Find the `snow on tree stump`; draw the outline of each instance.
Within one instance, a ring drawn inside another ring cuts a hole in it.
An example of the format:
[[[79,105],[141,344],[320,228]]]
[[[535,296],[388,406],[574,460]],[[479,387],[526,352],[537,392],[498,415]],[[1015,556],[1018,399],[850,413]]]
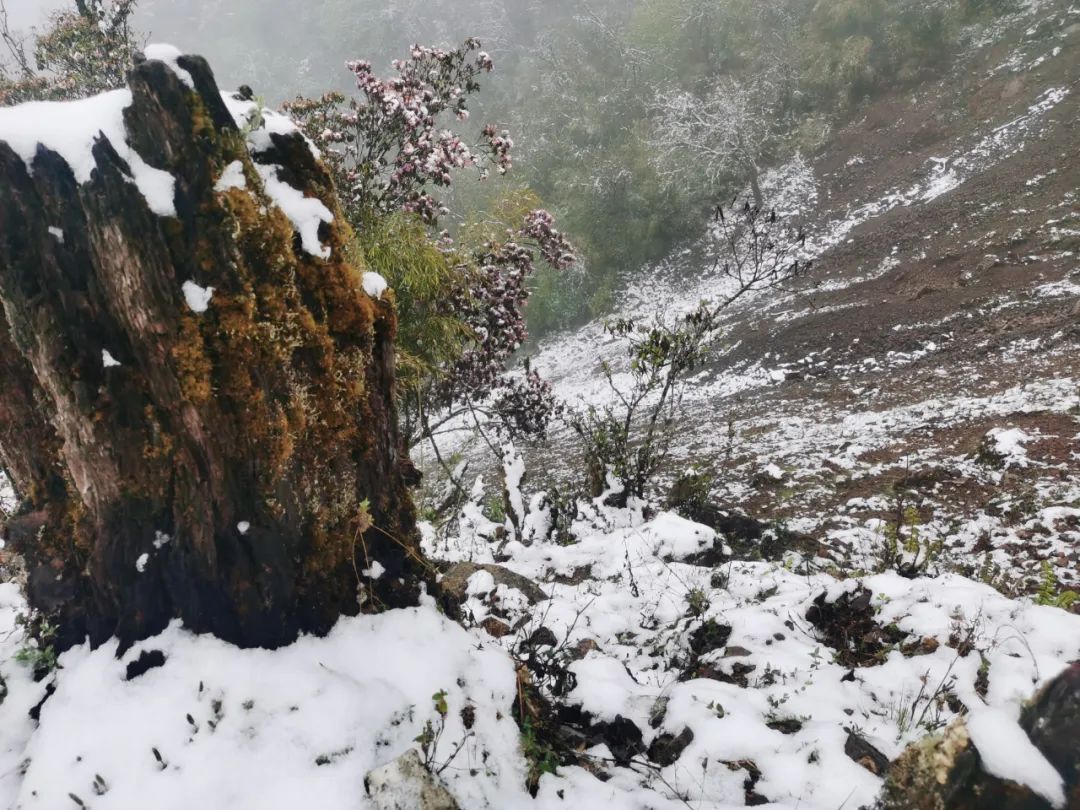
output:
[[[331,180],[314,150],[289,121],[238,95],[220,93],[206,61],[155,45],[129,75],[129,87],[82,101],[0,108],[0,460],[23,503],[3,534],[27,559],[29,603],[60,624],[59,646],[119,636],[123,644],[157,633],[172,619],[244,646],[278,646],[304,631],[325,633],[340,615],[415,603],[425,566],[419,555],[412,502],[402,478],[410,464],[400,449],[393,393],[395,316],[391,301],[366,292],[361,270],[348,259],[351,234],[339,210]]]

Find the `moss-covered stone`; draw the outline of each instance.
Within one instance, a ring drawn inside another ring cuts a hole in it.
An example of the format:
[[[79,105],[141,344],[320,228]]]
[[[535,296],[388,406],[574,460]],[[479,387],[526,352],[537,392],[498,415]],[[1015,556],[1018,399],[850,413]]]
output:
[[[982,767],[978,751],[971,741],[964,719],[960,716],[940,733],[931,735],[911,745],[890,766],[878,805],[879,810],[1048,810],[1051,803],[1023,785],[988,774]],[[1080,807],[1080,696],[1080,664],[1074,664],[1051,682],[1024,708],[1019,724],[1051,765],[1063,776],[1067,808]]]

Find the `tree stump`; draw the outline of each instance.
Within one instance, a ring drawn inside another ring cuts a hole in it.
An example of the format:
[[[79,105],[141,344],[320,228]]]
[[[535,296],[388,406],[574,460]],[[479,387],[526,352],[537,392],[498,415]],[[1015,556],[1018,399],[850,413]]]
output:
[[[42,145],[29,157],[18,152],[0,118],[0,459],[23,503],[4,534],[27,559],[29,604],[59,623],[61,648],[88,638],[96,645],[116,634],[124,646],[161,630],[173,619],[240,645],[272,647],[290,642],[302,631],[324,633],[340,615],[415,603],[426,566],[420,557],[394,406],[394,313],[392,303],[364,293],[361,269],[349,260],[350,236],[327,172],[304,138],[277,118],[267,122],[259,112],[241,130],[230,111],[240,99],[222,96],[204,59],[181,56],[172,63],[144,59],[129,76],[129,103],[123,111],[125,145],[96,137],[90,179],[81,181],[66,158]],[[164,215],[136,184],[139,160],[172,176],[175,216]],[[326,206],[316,235],[297,224],[296,206]]]

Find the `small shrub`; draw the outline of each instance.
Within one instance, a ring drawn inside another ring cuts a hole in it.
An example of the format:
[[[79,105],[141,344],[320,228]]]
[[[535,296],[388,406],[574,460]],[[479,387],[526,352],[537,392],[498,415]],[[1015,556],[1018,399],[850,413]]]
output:
[[[36,680],[40,680],[57,667],[57,655],[54,644],[58,627],[39,613],[24,614],[16,616],[16,624],[24,629],[26,641],[14,656],[16,661],[32,668]]]
[[[1080,594],[1072,590],[1060,590],[1060,585],[1053,567],[1048,561],[1044,560],[1041,565],[1041,574],[1038,592],[1036,596],[1036,603],[1040,605],[1057,607],[1069,611],[1080,599]]]

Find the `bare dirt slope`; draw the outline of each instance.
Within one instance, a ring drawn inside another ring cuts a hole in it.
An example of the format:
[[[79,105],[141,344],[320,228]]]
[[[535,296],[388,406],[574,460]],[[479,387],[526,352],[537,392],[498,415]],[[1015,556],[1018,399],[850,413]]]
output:
[[[732,315],[728,342],[713,367],[696,379],[686,399],[689,416],[678,426],[675,475],[687,466],[712,475],[713,497],[723,506],[806,533],[818,556],[849,569],[874,568],[896,532],[910,540],[911,526],[933,563],[982,574],[1006,591],[1063,590],[1080,582],[1080,315],[1080,12],[1064,3],[1043,2],[973,39],[946,74],[876,100],[833,136],[821,153],[778,168],[766,182],[774,204],[806,224],[816,268],[796,289],[757,298]],[[637,317],[689,308],[722,287],[707,271],[708,237],[632,281],[621,314]],[[609,396],[597,367],[600,360],[619,361],[619,348],[594,324],[544,343],[535,363],[571,403],[597,403]],[[567,472],[566,451],[536,453],[533,464],[556,478]]]

